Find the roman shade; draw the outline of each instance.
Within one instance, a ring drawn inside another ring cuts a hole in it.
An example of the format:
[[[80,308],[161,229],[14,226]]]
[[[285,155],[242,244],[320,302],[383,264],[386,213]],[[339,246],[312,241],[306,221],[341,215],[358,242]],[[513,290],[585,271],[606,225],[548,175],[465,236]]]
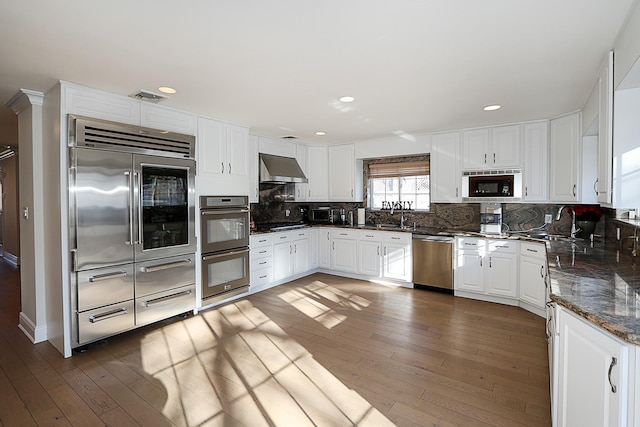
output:
[[[429,161],[415,161],[411,162],[369,164],[369,178],[388,178],[399,177],[414,176],[429,175],[430,172]]]

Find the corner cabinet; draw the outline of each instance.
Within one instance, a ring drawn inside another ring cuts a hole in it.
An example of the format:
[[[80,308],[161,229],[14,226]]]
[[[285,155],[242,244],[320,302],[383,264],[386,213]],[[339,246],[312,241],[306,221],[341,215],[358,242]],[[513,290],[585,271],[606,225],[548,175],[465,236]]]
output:
[[[546,202],[548,199],[548,181],[549,177],[548,156],[548,122],[543,122],[524,124],[523,129],[523,202]]]
[[[354,202],[361,202],[363,197],[362,192],[363,183],[362,168],[362,160],[357,161],[355,158],[355,147],[352,143],[348,145],[331,146],[328,148],[329,160],[329,201]]]
[[[580,132],[581,126],[581,116],[579,112],[553,119],[549,121],[550,136],[549,167],[549,198],[550,202],[571,203],[579,202],[580,196],[580,168],[581,154],[580,150],[581,138]]]
[[[456,203],[461,201],[461,177],[459,165],[460,147],[460,132],[439,134],[433,136],[432,141],[432,147],[430,157],[430,178],[431,202],[436,203]]]
[[[634,408],[633,395],[630,391],[630,356],[635,357],[635,348],[566,309],[558,306],[558,330],[556,339],[558,343],[558,392],[555,398],[557,418],[553,424],[560,426],[606,426],[610,427],[631,425],[629,414]]]

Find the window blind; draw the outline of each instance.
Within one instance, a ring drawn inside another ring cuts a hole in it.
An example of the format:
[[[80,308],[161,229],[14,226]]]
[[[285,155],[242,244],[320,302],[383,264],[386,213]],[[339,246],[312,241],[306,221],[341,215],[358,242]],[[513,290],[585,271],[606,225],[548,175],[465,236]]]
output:
[[[429,175],[430,171],[429,165],[429,161],[417,161],[413,162],[388,163],[370,164],[369,167],[369,178],[387,178],[411,176]]]

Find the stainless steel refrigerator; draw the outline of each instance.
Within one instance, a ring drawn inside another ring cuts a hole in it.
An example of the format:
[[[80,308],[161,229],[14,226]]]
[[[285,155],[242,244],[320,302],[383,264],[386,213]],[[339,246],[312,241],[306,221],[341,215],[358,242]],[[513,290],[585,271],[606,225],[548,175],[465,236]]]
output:
[[[85,118],[70,116],[69,123],[69,202],[71,263],[73,348],[143,325],[195,309],[195,193],[194,188],[195,166],[195,137]]]

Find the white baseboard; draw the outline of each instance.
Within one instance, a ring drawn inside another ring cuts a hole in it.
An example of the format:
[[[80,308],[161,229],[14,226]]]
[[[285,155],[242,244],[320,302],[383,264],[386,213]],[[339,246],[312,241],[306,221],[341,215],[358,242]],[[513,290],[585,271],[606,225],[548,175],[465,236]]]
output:
[[[18,326],[23,332],[34,344],[48,340],[47,339],[47,333],[46,326],[41,326],[37,327],[33,322],[27,315],[20,311],[19,320],[19,324]]]
[[[3,254],[3,258],[10,263],[16,266],[19,266],[20,264],[19,259],[20,258],[8,252],[4,252]]]

